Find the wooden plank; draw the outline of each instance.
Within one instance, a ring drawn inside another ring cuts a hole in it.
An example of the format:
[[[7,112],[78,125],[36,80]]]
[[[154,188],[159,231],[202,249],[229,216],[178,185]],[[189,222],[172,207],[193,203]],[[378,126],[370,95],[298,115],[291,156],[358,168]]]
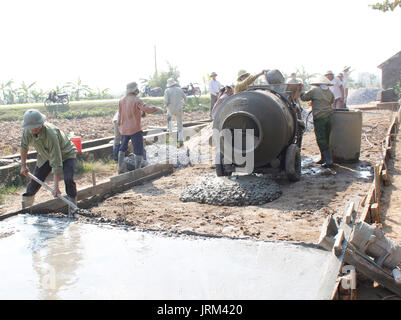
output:
[[[166,168],[171,168],[174,166],[171,164],[163,164],[159,163],[159,164],[152,165],[139,169],[127,172],[110,178],[111,186],[112,188],[121,185],[129,183],[135,180],[140,179],[148,175],[150,175],[156,172],[161,171]]]
[[[350,224],[352,221],[354,217],[353,218],[354,206],[354,202],[350,202],[350,203],[347,208],[346,211],[345,216],[345,220],[347,224]]]
[[[387,186],[391,185],[391,180],[389,175],[387,169],[386,169],[382,171],[381,176],[382,180],[384,185]]]
[[[367,194],[367,197],[365,201],[365,205],[363,209],[359,218],[360,221],[369,222],[370,218],[370,204],[373,202],[374,198],[375,187],[374,184],[372,184]]]
[[[376,264],[373,260],[366,255],[358,251],[352,244],[348,244],[344,254],[344,261],[349,264],[355,267],[357,271],[363,274],[367,277],[375,281],[388,289],[399,296],[401,296],[401,284],[396,283],[392,275],[381,267]]]
[[[377,203],[375,203],[371,205],[370,210],[371,214],[371,218],[373,222],[378,223],[380,222],[380,215],[379,204]]]
[[[78,200],[82,200],[93,196],[99,194],[103,194],[110,193],[112,190],[110,180],[108,179],[96,184],[95,186],[91,186],[82,188],[83,189],[78,190],[77,194],[77,198]]]
[[[380,198],[381,192],[380,188],[381,184],[380,176],[381,176],[380,172],[380,168],[379,165],[376,164],[374,168],[374,175],[375,193],[375,201],[378,205],[380,208]]]
[[[169,173],[173,172],[173,164],[155,164],[141,169],[135,170],[119,176],[112,177],[99,183],[94,186],[85,187],[77,191],[77,199],[80,201],[87,199],[94,196],[102,196],[110,193],[110,194],[118,190],[121,191],[128,188],[133,185],[141,183]],[[0,220],[22,213],[44,213],[61,211],[66,208],[65,203],[59,199],[52,199],[47,201],[34,205],[26,209],[13,212],[10,212],[0,215]]]

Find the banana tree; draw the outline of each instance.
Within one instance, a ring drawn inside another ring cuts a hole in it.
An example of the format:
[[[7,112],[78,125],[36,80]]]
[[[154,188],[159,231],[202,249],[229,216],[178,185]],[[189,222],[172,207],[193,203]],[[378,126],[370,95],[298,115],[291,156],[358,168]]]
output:
[[[33,102],[42,102],[46,96],[46,93],[41,88],[39,91],[35,89],[34,88],[31,92],[31,97],[33,100]]]
[[[70,89],[71,94],[71,98],[74,100],[80,100],[80,98],[84,98],[89,94],[91,90],[89,86],[82,83],[82,82],[79,76],[78,79],[76,83],[70,82],[67,83],[65,87]]]
[[[3,99],[2,99],[4,104],[11,104],[15,103],[16,91],[12,88],[13,80],[9,80],[8,82],[0,84],[0,88],[2,92]]]
[[[18,103],[27,103],[31,102],[31,95],[32,87],[37,83],[35,82],[34,82],[29,85],[28,85],[23,81],[21,84],[21,86],[18,90],[17,88]]]

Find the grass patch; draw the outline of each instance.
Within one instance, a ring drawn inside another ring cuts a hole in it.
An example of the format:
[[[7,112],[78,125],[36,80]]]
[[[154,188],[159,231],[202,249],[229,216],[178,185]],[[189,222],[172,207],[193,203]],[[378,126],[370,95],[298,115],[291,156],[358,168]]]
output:
[[[15,185],[10,185],[8,186],[3,184],[1,185],[0,186],[0,204],[5,204],[6,199],[8,195],[14,194],[20,187],[19,187]]]
[[[97,160],[95,161],[77,161],[75,172],[76,174],[80,174],[91,173],[93,170],[97,173],[106,173],[108,172],[117,170],[117,164],[112,160],[102,161],[104,160]]]
[[[50,119],[70,119],[92,117],[113,116],[118,108],[118,103],[119,99],[110,99],[108,100],[95,100],[73,101],[68,105],[51,105],[45,108],[44,104],[29,104],[6,106],[0,107],[0,121],[11,121],[22,120],[25,112],[29,109],[35,108],[44,114]],[[202,96],[198,98],[192,96],[187,98],[187,102],[184,108],[184,112],[199,111],[207,112],[209,110],[210,102],[210,96]],[[164,105],[164,97],[148,97],[146,98],[141,98],[141,100],[150,106],[154,106],[162,108]]]

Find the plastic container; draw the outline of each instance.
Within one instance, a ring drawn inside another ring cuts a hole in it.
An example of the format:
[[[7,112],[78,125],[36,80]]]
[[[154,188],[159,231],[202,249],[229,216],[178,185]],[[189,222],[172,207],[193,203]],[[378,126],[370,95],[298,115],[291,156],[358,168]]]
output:
[[[361,143],[362,127],[362,111],[350,111],[334,110],[332,121],[332,127],[330,139],[331,150],[332,150],[333,161],[339,163],[343,162],[346,163],[358,162],[359,160]]]
[[[74,144],[76,147],[78,152],[82,152],[82,144],[81,137],[77,136],[73,136],[75,137],[70,137],[70,139]]]

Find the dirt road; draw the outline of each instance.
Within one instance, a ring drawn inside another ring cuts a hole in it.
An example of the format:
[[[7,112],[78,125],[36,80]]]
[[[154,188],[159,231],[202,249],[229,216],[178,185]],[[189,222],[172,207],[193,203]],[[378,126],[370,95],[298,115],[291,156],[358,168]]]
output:
[[[290,240],[311,243],[317,243],[323,221],[330,214],[342,216],[348,200],[353,199],[361,200],[367,191],[372,181],[373,164],[378,160],[382,142],[391,120],[392,113],[385,111],[363,113],[363,135],[360,162],[356,164],[338,165],[331,171],[323,170],[312,162],[318,157],[318,150],[313,132],[306,132],[302,148],[303,162],[303,174],[300,182],[290,183],[284,177],[276,177],[283,194],[279,199],[265,205],[241,207],[227,207],[187,202],[183,203],[179,199],[181,192],[189,185],[209,174],[214,173],[214,169],[205,164],[199,164],[176,171],[171,175],[133,188],[133,189],[109,198],[92,209],[102,213],[103,217],[113,220],[123,218],[135,227],[156,230],[165,230],[241,238],[248,237],[266,240]]]

